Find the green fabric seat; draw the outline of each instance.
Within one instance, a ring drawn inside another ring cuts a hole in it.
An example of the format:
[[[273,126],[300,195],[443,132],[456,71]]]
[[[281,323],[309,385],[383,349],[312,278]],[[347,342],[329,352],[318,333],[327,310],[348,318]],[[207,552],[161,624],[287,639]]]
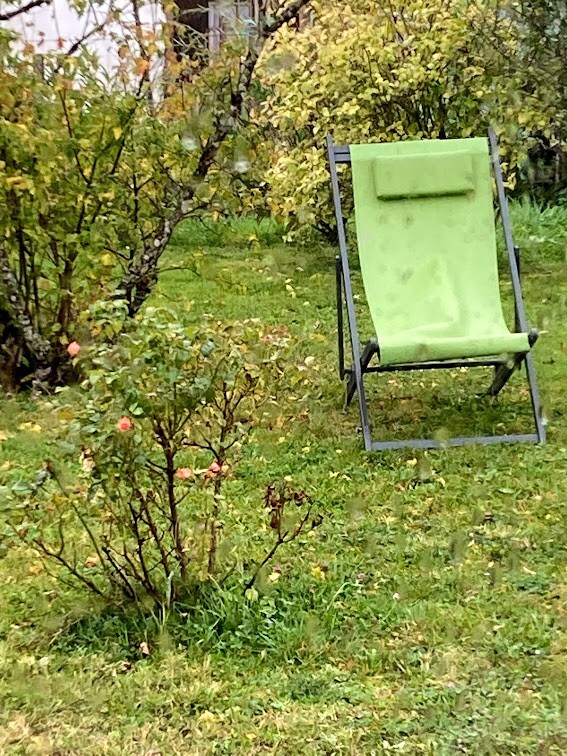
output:
[[[499,289],[494,216],[488,145],[486,139],[470,139],[414,141],[350,146],[357,236],[361,270],[367,299],[378,342],[380,363],[384,365],[526,353],[531,349],[527,333],[511,333],[504,320]]]

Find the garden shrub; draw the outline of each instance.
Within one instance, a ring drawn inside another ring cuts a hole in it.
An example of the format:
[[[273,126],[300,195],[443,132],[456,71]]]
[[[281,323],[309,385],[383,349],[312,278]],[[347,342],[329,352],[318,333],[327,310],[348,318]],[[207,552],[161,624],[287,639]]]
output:
[[[226,325],[208,317],[197,327],[184,327],[170,311],[150,308],[126,325],[127,305],[118,302],[114,307],[96,307],[92,313],[91,328],[103,345],[82,348],[72,341],[74,359],[88,363],[88,374],[78,389],[63,389],[59,394],[59,412],[68,431],[59,444],[70,456],[66,471],[48,462],[31,484],[19,482],[4,494],[13,542],[21,540],[39,551],[45,562],[109,602],[121,598],[164,605],[195,594],[202,582],[222,584],[227,576],[240,577],[241,590],[251,588],[260,571],[280,547],[319,524],[306,493],[270,483],[263,503],[268,521],[261,527],[252,515],[250,535],[228,550],[220,548],[228,514],[238,510],[225,485],[234,475],[240,449],[275,399],[274,391],[285,375],[290,338],[253,320]],[[264,553],[255,546],[256,560],[250,544],[259,536],[265,545]],[[75,473],[80,455],[81,472]]]
[[[559,122],[557,100],[549,78],[540,81],[530,66],[511,65],[519,56],[520,37],[515,18],[490,2],[471,3],[466,0],[443,0],[382,3],[375,0],[352,0],[337,11],[335,3],[314,2],[315,23],[292,38],[289,33],[264,67],[264,82],[270,93],[262,112],[267,131],[274,134],[274,157],[269,177],[271,210],[300,227],[316,228],[325,233],[333,233],[334,221],[328,176],[325,135],[332,132],[337,143],[433,138],[453,138],[484,134],[491,121],[501,136],[504,166],[510,184],[514,181],[516,165],[525,157],[530,135],[537,132],[551,135],[554,124]]]
[[[150,106],[144,81],[138,91],[108,89],[87,53],[63,62],[52,59],[53,71],[47,80],[32,66],[32,54],[15,50],[8,38],[0,36],[0,203],[4,209],[0,219],[0,289],[4,290],[12,323],[19,332],[19,354],[12,353],[15,384],[34,377],[52,384],[67,380],[69,363],[65,351],[68,342],[78,336],[78,314],[98,298],[110,298],[117,287],[132,303],[154,284],[155,271],[148,270],[139,292],[129,276],[143,256],[159,254],[179,216],[181,196],[187,189],[183,166],[190,165],[175,123],[164,121]]]
[[[270,15],[262,10],[253,42],[237,38],[196,72],[182,50],[177,57],[169,55],[168,26],[161,37],[124,23],[119,70],[112,79],[85,48],[44,54],[42,71],[38,70],[36,50],[0,29],[0,207],[0,300],[11,323],[10,340],[2,339],[0,354],[0,376],[9,371],[6,384],[48,386],[66,383],[71,377],[65,349],[70,341],[81,337],[77,316],[95,300],[125,299],[131,317],[141,308],[158,279],[162,255],[179,220],[205,214],[215,222],[224,214],[245,213],[259,194],[259,175],[245,176],[250,167],[250,103],[257,95],[254,71],[262,49],[310,0],[270,3]],[[150,72],[161,66],[161,80],[152,83]],[[109,24],[120,23],[120,11],[108,15]]]
[[[505,62],[512,76],[516,77],[518,70],[527,72],[531,78],[531,86],[553,95],[553,106],[548,108],[548,120],[545,128],[530,135],[526,160],[522,166],[516,191],[527,195],[538,203],[553,204],[561,200],[567,189],[567,68],[564,63],[567,58],[567,6],[564,0],[532,0],[527,3],[520,0],[508,0],[506,6],[515,23],[513,27],[516,39],[515,56],[507,57]],[[495,44],[501,45],[499,28],[494,28],[493,33]]]

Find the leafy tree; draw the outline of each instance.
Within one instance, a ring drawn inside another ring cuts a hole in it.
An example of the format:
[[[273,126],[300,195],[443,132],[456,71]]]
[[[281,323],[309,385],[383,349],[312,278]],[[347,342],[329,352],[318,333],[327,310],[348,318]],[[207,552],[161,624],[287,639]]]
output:
[[[0,203],[5,210],[0,219],[0,304],[8,318],[0,347],[0,374],[14,385],[51,385],[67,381],[73,371],[65,350],[69,341],[78,337],[78,314],[96,299],[126,299],[131,317],[139,310],[157,281],[162,254],[176,225],[185,217],[244,208],[251,190],[240,178],[247,143],[243,135],[248,124],[258,59],[263,48],[310,0],[287,0],[279,4],[263,3],[254,40],[238,40],[227,46],[188,80],[180,81],[179,72],[192,62],[168,58],[168,41],[136,25],[135,34],[125,30],[117,79],[109,81],[91,53],[79,46],[74,55],[56,53],[46,56],[44,71],[38,72],[32,47],[15,45],[7,32],[0,32]],[[166,64],[157,84],[151,75],[165,50]]]
[[[567,3],[563,0],[533,0],[529,2],[510,0],[505,6],[507,14],[514,22],[513,31],[516,43],[512,55],[509,49],[503,56],[504,65],[510,76],[517,81],[521,72],[525,72],[518,96],[533,95],[536,90],[553,94],[553,107],[549,107],[547,123],[528,136],[528,159],[524,165],[521,175],[520,189],[531,193],[536,200],[553,200],[558,193],[567,189]],[[493,42],[499,50],[503,50],[500,29],[496,27],[493,32]],[[547,104],[545,100],[541,102],[542,111]]]
[[[559,117],[554,88],[548,79],[539,83],[532,68],[507,65],[519,55],[518,21],[487,0],[410,0],[402,3],[377,0],[353,0],[341,6],[340,14],[334,4],[320,0],[314,4],[315,23],[292,37],[289,29],[275,56],[266,62],[264,82],[272,91],[262,112],[267,131],[273,134],[275,159],[269,176],[271,208],[301,226],[314,227],[331,234],[334,226],[324,143],[326,133],[333,133],[337,142],[383,141],[422,137],[445,138],[483,134],[491,121],[501,133],[508,162],[508,179],[514,181],[514,169],[526,151],[525,135],[546,128]],[[278,54],[282,63],[276,66]]]

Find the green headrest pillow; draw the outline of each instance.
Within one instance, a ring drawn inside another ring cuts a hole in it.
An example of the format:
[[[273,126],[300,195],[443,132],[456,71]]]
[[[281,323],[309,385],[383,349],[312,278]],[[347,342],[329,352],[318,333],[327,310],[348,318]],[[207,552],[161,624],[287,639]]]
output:
[[[463,151],[459,153],[441,152],[434,154],[425,154],[382,156],[373,159],[374,182],[377,198],[383,200],[391,200],[408,198],[433,197],[464,194],[474,191],[474,178],[472,158],[468,152]]]

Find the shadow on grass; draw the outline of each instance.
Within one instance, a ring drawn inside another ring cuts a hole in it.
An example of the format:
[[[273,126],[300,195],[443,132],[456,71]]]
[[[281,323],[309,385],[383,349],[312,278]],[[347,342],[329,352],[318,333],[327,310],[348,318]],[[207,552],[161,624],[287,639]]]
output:
[[[378,376],[368,381],[368,395],[371,414],[373,418],[376,438],[414,438],[433,437],[441,439],[458,436],[499,435],[506,433],[531,433],[535,431],[528,386],[523,374],[517,374],[497,399],[485,395],[491,379],[491,372],[480,369],[461,371],[442,371],[417,373],[413,375]]]
[[[52,643],[52,649],[64,654],[87,650],[91,653],[104,653],[131,663],[144,657],[143,643],[147,644],[152,654],[181,649],[191,657],[206,654],[238,655],[240,659],[259,656],[273,663],[300,662],[305,658],[313,659],[328,654],[329,647],[345,642],[345,618],[338,620],[335,603],[338,596],[344,601],[356,603],[365,585],[358,579],[345,580],[344,575],[336,574],[333,578],[321,582],[303,581],[301,576],[285,580],[285,586],[258,585],[259,590],[248,597],[243,597],[240,583],[223,590],[204,584],[195,592],[191,601],[180,602],[167,610],[154,610],[141,606],[118,606],[106,608],[75,619],[58,632]],[[380,595],[365,596],[364,607],[357,607],[346,621],[358,638],[367,635],[376,638],[387,634],[405,618],[405,610],[386,591]]]

